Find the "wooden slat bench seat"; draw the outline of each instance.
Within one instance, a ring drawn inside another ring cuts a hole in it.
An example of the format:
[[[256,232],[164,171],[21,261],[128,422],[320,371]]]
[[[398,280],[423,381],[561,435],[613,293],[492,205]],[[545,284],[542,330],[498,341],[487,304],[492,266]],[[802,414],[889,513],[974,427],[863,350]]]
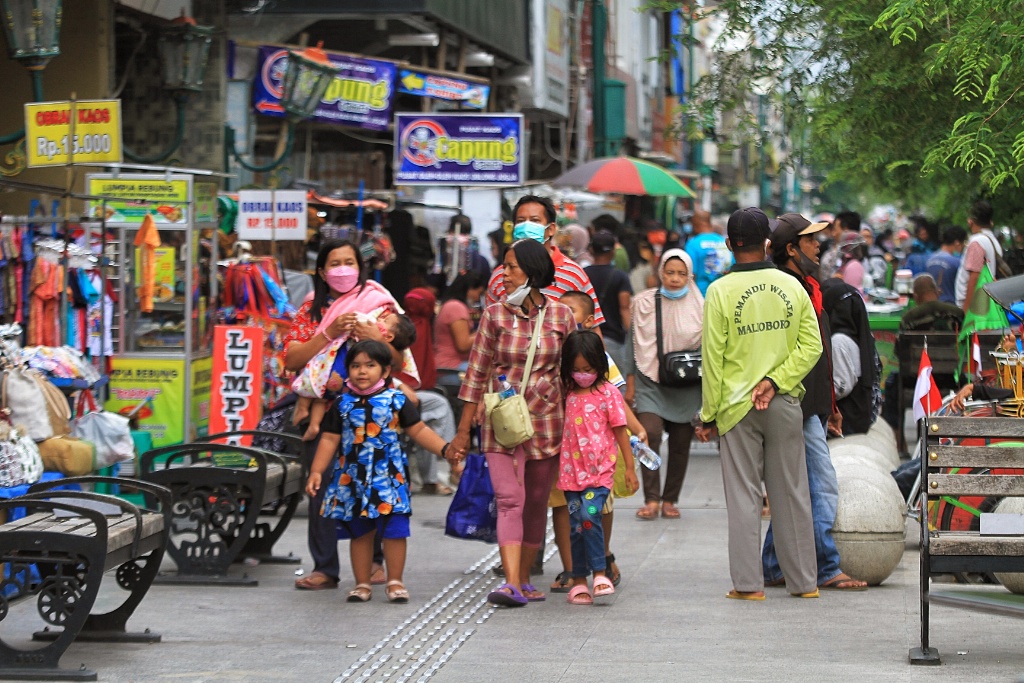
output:
[[[0,680],[96,680],[96,673],[88,669],[60,670],[58,662],[73,640],[159,642],[160,636],[153,632],[127,633],[126,623],[152,584],[163,556],[170,520],[171,492],[158,485],[127,479],[97,476],[69,477],[31,487],[27,495],[0,502],[0,510],[24,507],[27,514],[22,518],[0,526],[0,555],[5,577],[0,586],[0,621],[7,617],[17,602],[35,596],[39,616],[47,625],[45,629],[32,635],[35,640],[52,641],[36,649],[21,648],[12,640],[0,639]],[[159,504],[150,508],[140,507],[116,497],[88,492],[51,489],[70,484],[108,484],[143,492]],[[91,614],[104,572],[116,569],[116,584],[129,593],[121,605],[103,614]]]
[[[302,460],[296,453],[271,453],[264,450],[222,443],[196,442],[151,450],[140,457],[140,477],[170,488],[174,504],[167,551],[177,566],[177,574],[157,577],[159,582],[201,584],[258,585],[256,578],[229,576],[228,571],[232,563],[246,557],[255,557],[263,561],[274,561],[272,546],[286,528],[302,495],[304,484]],[[260,513],[269,506],[282,510],[273,526],[259,521]],[[273,434],[277,437],[293,438],[302,447],[302,441],[289,435]],[[229,438],[236,435],[215,435],[207,439]],[[282,561],[295,562],[299,558],[292,556]]]
[[[999,440],[1019,441],[1024,433],[1024,419],[1002,417],[929,417],[924,424],[923,478],[921,510],[929,510],[929,502],[968,496],[983,497],[994,502],[1006,496],[1024,496],[1024,447],[999,446]],[[929,528],[929,515],[923,513],[921,520],[920,580],[921,584],[921,646],[910,649],[911,664],[937,664],[941,662],[938,652],[929,642],[929,610],[931,603],[1008,616],[1024,617],[1024,596],[1015,595],[1004,589],[947,590],[935,591],[931,590],[931,578],[937,574],[968,572],[1024,572],[1024,536],[1004,535],[982,535],[977,531],[933,529]]]

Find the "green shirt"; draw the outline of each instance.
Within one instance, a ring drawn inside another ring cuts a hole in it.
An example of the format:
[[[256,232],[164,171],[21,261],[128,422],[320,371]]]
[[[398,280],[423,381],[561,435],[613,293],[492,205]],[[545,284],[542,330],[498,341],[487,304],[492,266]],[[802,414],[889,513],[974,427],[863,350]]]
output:
[[[810,298],[795,278],[779,271],[769,262],[737,264],[731,271],[711,284],[705,297],[704,324],[702,343],[703,369],[701,419],[706,423],[715,422],[720,434],[724,434],[742,420],[753,405],[751,398],[754,387],[766,377],[775,382],[780,393],[802,398],[804,391],[801,381],[813,367],[822,351],[819,328]]]

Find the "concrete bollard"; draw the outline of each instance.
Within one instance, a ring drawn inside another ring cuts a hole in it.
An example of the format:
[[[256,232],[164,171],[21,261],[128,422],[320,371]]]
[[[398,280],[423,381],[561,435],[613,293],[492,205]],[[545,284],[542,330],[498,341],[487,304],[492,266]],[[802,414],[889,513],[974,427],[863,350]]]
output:
[[[904,551],[905,539],[904,500],[894,479],[886,473],[881,477],[867,470],[862,474],[850,473],[845,465],[837,469],[839,488],[839,504],[833,533],[843,570],[852,577],[865,581],[872,586],[878,585],[890,576],[901,560]]]
[[[868,431],[868,435],[872,436],[882,441],[889,443],[895,449],[897,445],[896,435],[892,427],[883,419],[879,416]]]
[[[830,453],[833,463],[845,459],[852,459],[862,462],[866,465],[887,473],[892,471],[889,459],[873,447],[854,443],[846,443],[845,439],[840,443],[830,443]]]
[[[995,573],[996,579],[1005,587],[1012,592],[1019,595],[1024,595],[1024,573]],[[1024,498],[1016,497],[1010,497],[1002,500],[995,509],[995,513],[1024,514]]]
[[[841,440],[837,447],[847,445],[861,445],[873,449],[878,452],[880,456],[887,465],[891,471],[897,468],[900,463],[899,455],[895,445],[888,442],[874,434],[868,434],[854,435]]]

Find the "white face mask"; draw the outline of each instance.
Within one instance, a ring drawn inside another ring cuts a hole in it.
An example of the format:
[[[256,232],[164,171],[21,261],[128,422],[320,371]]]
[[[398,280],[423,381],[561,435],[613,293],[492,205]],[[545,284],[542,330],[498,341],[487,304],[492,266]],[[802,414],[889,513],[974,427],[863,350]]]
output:
[[[514,306],[521,306],[525,300],[531,289],[531,288],[528,282],[522,285],[512,292],[506,295],[506,302]]]

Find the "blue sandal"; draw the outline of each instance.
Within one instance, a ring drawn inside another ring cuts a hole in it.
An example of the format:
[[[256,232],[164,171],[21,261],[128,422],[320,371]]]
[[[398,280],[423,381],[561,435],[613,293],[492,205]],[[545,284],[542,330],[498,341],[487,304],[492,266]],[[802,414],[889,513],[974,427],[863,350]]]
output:
[[[500,586],[489,594],[486,601],[495,605],[510,607],[517,607],[526,605],[529,601],[513,584],[505,583]]]

